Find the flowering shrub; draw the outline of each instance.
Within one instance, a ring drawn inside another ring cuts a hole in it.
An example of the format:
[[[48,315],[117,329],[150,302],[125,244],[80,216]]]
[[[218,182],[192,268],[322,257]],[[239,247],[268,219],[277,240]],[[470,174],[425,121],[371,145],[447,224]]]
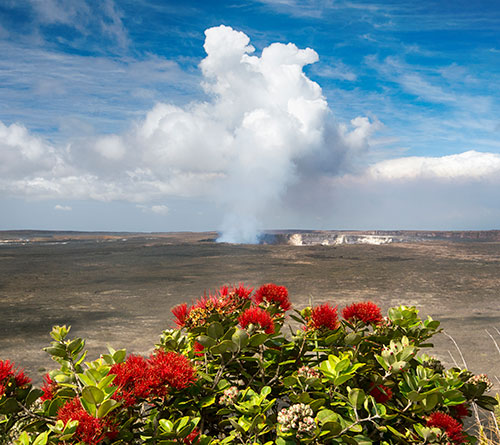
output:
[[[80,338],[70,339],[68,327],[56,325],[51,332],[52,344],[46,349],[58,366],[46,375],[41,389],[33,387],[29,378],[7,360],[0,360],[0,442],[24,445],[65,444],[238,444],[291,445],[299,443],[320,444],[363,444],[474,443],[474,439],[464,431],[463,422],[470,416],[473,405],[492,411],[497,401],[485,394],[492,385],[487,377],[456,368],[446,370],[437,359],[422,353],[422,349],[432,346],[428,340],[439,331],[439,321],[420,319],[416,308],[403,306],[390,309],[387,317],[383,317],[379,307],[372,302],[354,303],[343,309],[339,320],[337,306],[327,303],[293,312],[286,288],[269,283],[254,291],[244,287],[223,287],[214,294],[205,295],[192,305],[182,304],[172,309],[176,328],[164,330],[153,353],[148,357],[126,354],[125,350],[110,350],[94,361],[86,361],[85,342]],[[283,333],[285,323],[289,323],[291,335]]]

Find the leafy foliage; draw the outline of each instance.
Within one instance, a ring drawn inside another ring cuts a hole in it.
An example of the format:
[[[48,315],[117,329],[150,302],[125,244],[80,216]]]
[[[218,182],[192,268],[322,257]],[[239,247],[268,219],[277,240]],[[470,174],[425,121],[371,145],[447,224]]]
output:
[[[486,394],[489,384],[485,375],[473,376],[469,371],[456,368],[445,370],[438,360],[421,353],[421,348],[433,346],[427,341],[439,331],[439,322],[431,319],[421,320],[415,307],[390,308],[387,317],[382,317],[379,308],[372,302],[355,303],[345,308],[340,321],[336,306],[327,304],[289,313],[296,330],[285,336],[283,329],[291,305],[286,288],[267,283],[254,293],[243,286],[222,288],[214,295],[205,296],[192,305],[183,304],[173,309],[177,328],[164,330],[154,352],[148,358],[126,354],[125,350],[110,350],[94,361],[86,361],[85,342],[82,338],[69,338],[69,327],[56,325],[51,332],[53,341],[46,350],[59,366],[46,376],[42,389],[33,388],[28,378],[8,361],[0,361],[0,436],[4,442],[24,445],[65,444],[232,444],[292,445],[297,443],[332,444],[475,443],[475,438],[464,433],[462,421],[470,415],[472,403],[492,411],[498,402]]]

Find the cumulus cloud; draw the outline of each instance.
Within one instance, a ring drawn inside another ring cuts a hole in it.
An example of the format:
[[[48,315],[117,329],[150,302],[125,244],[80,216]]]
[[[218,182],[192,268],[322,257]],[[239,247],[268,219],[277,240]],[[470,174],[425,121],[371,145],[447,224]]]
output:
[[[65,206],[57,204],[57,205],[54,206],[54,209],[58,211],[66,211],[64,212],[72,211],[72,207],[70,206]]]
[[[221,241],[256,242],[263,217],[292,187],[302,183],[309,188],[308,178],[336,174],[346,169],[346,161],[364,153],[368,149],[370,137],[381,125],[364,117],[356,117],[347,125],[336,123],[318,84],[307,77],[302,69],[318,60],[318,54],[310,48],[300,49],[293,44],[274,43],[263,49],[260,55],[256,54],[247,35],[225,26],[207,29],[204,47],[207,54],[200,65],[203,78],[202,85],[208,98],[205,102],[193,102],[185,106],[159,102],[125,133],[70,139],[67,143],[54,146],[31,134],[22,125],[0,126],[0,159],[10,178],[0,178],[0,189],[7,193],[42,198],[60,198],[108,200],[127,200],[145,206],[147,202],[162,200],[169,196],[202,197],[216,205],[225,216],[222,226]],[[169,210],[164,206],[151,206],[149,211],[164,214]]]
[[[169,211],[169,210],[168,206],[164,205],[152,205],[152,206],[140,204],[136,206],[143,211],[145,213],[152,213],[160,215],[166,215]]]
[[[442,179],[446,180],[459,179],[465,180],[470,179],[481,179],[500,175],[500,155],[493,153],[485,153],[472,150],[463,153],[439,157],[407,157],[382,161],[375,164],[369,168],[368,174],[375,179],[381,180],[432,179]]]

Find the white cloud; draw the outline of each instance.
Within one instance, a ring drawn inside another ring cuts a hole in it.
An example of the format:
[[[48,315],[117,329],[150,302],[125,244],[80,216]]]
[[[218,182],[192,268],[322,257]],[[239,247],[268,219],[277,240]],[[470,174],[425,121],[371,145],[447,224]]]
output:
[[[54,209],[58,211],[66,211],[64,212],[72,211],[72,207],[70,206],[65,206],[57,204],[57,205],[54,206]]]
[[[92,3],[85,0],[29,0],[36,14],[36,18],[41,25],[61,24],[72,27],[84,35],[94,32],[94,27],[108,37],[114,40],[119,46],[123,48],[127,46],[129,42],[127,32],[123,24],[121,14],[114,4],[113,0],[103,0],[99,3],[99,7],[95,8]]]
[[[154,213],[162,215],[166,215],[168,213],[169,209],[167,206],[163,205],[155,205],[151,206],[151,211]]]
[[[168,206],[164,205],[150,205],[152,206],[140,204],[136,206],[143,211],[141,212],[148,213],[154,213],[160,215],[166,215],[169,211],[169,210]]]
[[[281,199],[290,186],[301,182],[307,177],[334,174],[340,170],[345,160],[364,152],[373,133],[381,125],[364,117],[353,118],[349,126],[336,124],[319,85],[308,78],[302,68],[319,60],[317,53],[310,48],[300,49],[293,44],[274,43],[263,49],[261,55],[255,55],[247,35],[226,26],[206,30],[205,48],[207,55],[200,65],[203,76],[203,86],[209,98],[204,102],[193,102],[185,106],[158,103],[125,133],[74,138],[65,143],[49,144],[31,134],[23,127],[16,124],[0,127],[0,158],[11,176],[8,180],[0,178],[0,190],[9,195],[59,199],[127,200],[141,205],[170,196],[202,196],[216,204],[227,217],[223,224],[223,240],[255,242],[261,219],[273,204]],[[164,206],[148,206],[148,211],[164,214],[169,210]]]
[[[478,180],[494,176],[500,177],[500,155],[493,153],[484,153],[471,150],[463,153],[439,157],[407,157],[382,161],[375,164],[369,168],[368,174],[375,179],[380,180],[393,180],[438,179],[452,180],[459,179],[474,179]]]

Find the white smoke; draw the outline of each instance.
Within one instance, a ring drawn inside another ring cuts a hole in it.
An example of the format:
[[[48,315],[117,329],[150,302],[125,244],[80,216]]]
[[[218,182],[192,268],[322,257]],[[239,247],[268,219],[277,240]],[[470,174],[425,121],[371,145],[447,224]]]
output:
[[[263,218],[292,186],[297,187],[303,182],[311,185],[311,178],[338,172],[341,164],[352,153],[358,154],[367,148],[370,135],[378,126],[362,116],[352,119],[351,127],[336,124],[319,85],[308,78],[303,70],[305,66],[319,61],[317,53],[311,49],[299,49],[293,44],[272,43],[257,56],[247,36],[227,26],[220,26],[206,30],[205,50],[207,55],[200,65],[203,78],[202,84],[208,99],[182,107],[159,102],[147,115],[125,134],[73,140],[63,147],[54,147],[32,136],[21,126],[7,127],[0,124],[0,159],[6,160],[5,168],[12,173],[11,165],[23,171],[22,175],[0,183],[0,190],[8,190],[11,194],[58,198],[113,200],[127,200],[143,206],[149,202],[173,196],[202,197],[216,205],[225,216],[222,223],[220,241],[252,243],[257,241]]]

